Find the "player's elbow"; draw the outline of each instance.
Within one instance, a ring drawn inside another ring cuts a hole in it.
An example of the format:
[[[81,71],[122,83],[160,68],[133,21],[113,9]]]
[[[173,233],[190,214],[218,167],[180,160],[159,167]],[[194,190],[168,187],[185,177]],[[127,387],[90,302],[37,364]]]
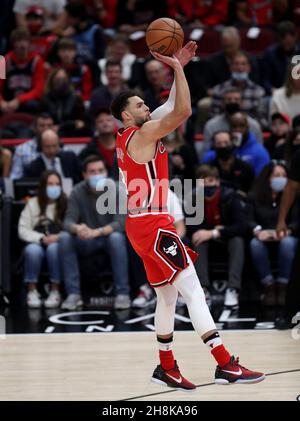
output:
[[[183,120],[185,120],[189,118],[192,114],[192,110],[191,107],[187,107],[184,111],[183,109],[182,116]]]

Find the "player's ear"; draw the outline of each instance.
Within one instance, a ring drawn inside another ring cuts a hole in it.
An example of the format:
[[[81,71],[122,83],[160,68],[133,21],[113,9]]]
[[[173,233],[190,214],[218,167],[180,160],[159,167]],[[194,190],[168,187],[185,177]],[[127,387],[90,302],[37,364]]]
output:
[[[129,117],[130,119],[130,113],[124,110],[123,110],[121,114],[123,122],[124,120],[128,120]]]

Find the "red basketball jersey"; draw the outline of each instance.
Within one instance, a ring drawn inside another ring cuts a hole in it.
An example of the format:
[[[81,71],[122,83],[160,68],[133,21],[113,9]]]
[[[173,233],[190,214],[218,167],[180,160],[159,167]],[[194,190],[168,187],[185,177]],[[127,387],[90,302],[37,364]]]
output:
[[[128,207],[128,216],[131,217],[148,214],[157,214],[168,213],[167,208],[167,200],[169,183],[168,178],[168,154],[161,140],[157,140],[155,153],[153,159],[146,163],[138,163],[130,156],[127,150],[129,142],[133,135],[140,128],[136,127],[131,127],[119,130],[117,136],[116,147],[119,170],[123,181],[127,189]],[[140,147],[143,147],[142,140]]]

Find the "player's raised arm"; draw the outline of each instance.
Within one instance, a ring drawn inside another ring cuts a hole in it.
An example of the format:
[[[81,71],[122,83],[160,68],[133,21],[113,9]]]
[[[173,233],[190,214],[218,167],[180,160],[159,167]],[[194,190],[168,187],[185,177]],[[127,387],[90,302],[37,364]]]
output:
[[[157,53],[152,53],[155,58],[169,65],[174,69],[174,72],[176,91],[174,109],[162,118],[154,121],[150,120],[142,125],[138,133],[133,136],[142,139],[144,144],[154,143],[160,138],[165,136],[174,130],[188,118],[192,114],[191,104],[191,100],[189,88],[183,69],[181,65],[176,57],[171,57],[163,56]]]
[[[156,109],[151,113],[151,120],[155,120],[163,118],[163,117],[174,109],[175,98],[176,96],[176,92],[175,79],[172,85],[168,99],[165,103]],[[174,55],[183,67],[190,62],[190,61],[195,55],[197,48],[197,43],[194,41],[190,41]]]

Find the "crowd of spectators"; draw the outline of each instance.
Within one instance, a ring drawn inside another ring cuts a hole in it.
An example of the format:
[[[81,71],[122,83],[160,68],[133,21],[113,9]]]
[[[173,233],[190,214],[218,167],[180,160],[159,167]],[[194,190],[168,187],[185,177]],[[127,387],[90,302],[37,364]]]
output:
[[[37,287],[42,261],[47,259],[51,289],[44,306],[55,307],[62,303],[60,284],[64,285],[66,296],[61,307],[71,310],[81,306],[80,263],[82,259],[105,252],[111,260],[112,275],[116,296],[115,309],[127,308],[132,304],[141,308],[154,300],[141,264],[124,235],[124,218],[120,215],[98,215],[95,204],[101,195],[95,188],[96,184],[112,181],[118,186],[118,172],[115,153],[116,132],[120,124],[110,114],[110,103],[117,94],[128,87],[135,89],[152,111],[167,100],[172,83],[171,70],[150,56],[140,57],[134,49],[134,41],[153,19],[165,16],[174,17],[181,25],[188,36],[195,29],[203,31],[212,30],[220,34],[220,49],[205,57],[198,57],[185,68],[192,95],[193,116],[184,125],[162,140],[169,154],[169,179],[193,180],[193,197],[204,178],[205,219],[199,226],[187,226],[177,196],[169,192],[169,212],[174,214],[178,235],[200,252],[201,258],[195,267],[210,303],[210,261],[215,249],[228,258],[228,285],[225,295],[225,306],[238,306],[247,246],[264,293],[263,303],[267,305],[283,304],[283,299],[297,242],[299,215],[297,203],[290,214],[289,234],[279,242],[274,234],[281,196],[286,182],[292,158],[300,147],[300,72],[292,58],[300,54],[297,25],[300,21],[300,2],[280,0],[267,1],[253,0],[170,0],[155,2],[148,0],[5,0],[0,21],[0,52],[5,56],[6,78],[0,80],[0,176],[15,181],[25,178],[39,180],[38,193],[27,202],[19,220],[19,237],[24,243],[24,282],[28,285],[27,304],[32,307],[40,307],[42,303]],[[268,29],[276,34],[278,39],[257,56],[242,49],[241,32],[244,28]],[[88,143],[73,151],[64,146],[64,138],[89,138]],[[28,138],[15,148],[1,146],[1,139]],[[70,196],[65,194],[63,180],[69,178],[73,186]]]

